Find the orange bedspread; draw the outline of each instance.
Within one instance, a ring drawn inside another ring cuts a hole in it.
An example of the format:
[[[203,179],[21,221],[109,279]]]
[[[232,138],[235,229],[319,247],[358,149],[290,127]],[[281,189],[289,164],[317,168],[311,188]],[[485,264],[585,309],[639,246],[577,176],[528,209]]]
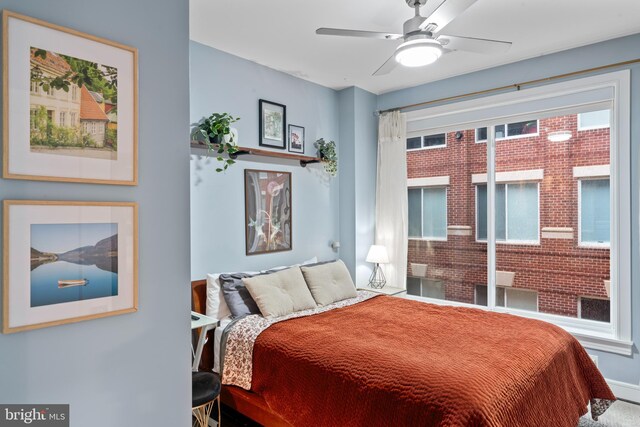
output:
[[[603,378],[582,347],[572,336],[555,326],[539,321],[474,309],[441,306],[392,297],[381,296],[355,305],[312,316],[284,321],[271,326],[258,337],[254,346],[252,390],[260,394],[274,411],[295,426],[532,426],[575,427],[591,399],[615,400]]]

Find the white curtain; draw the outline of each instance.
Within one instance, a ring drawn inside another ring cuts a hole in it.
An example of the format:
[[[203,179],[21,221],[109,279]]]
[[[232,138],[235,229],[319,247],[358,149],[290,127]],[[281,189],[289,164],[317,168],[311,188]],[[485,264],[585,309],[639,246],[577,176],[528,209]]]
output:
[[[390,263],[383,266],[388,286],[406,288],[408,220],[407,181],[406,150],[406,116],[397,111],[382,114],[379,118],[376,203],[376,216],[375,239],[376,244],[386,246]]]

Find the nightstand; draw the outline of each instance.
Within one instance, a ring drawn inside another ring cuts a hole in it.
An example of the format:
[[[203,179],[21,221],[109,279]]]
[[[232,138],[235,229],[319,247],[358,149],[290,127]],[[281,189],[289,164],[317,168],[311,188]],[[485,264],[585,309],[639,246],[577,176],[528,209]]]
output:
[[[366,286],[356,288],[359,290],[364,290],[372,292],[384,294],[394,296],[401,296],[406,295],[406,289],[399,288],[395,287],[386,286],[379,289],[373,288]]]
[[[195,372],[197,371],[201,360],[202,352],[206,339],[207,332],[211,329],[215,327],[218,322],[218,320],[193,311],[191,313],[192,318],[191,321],[191,330],[201,328],[199,336],[198,343],[196,349],[194,353],[194,358],[192,366],[192,371]]]

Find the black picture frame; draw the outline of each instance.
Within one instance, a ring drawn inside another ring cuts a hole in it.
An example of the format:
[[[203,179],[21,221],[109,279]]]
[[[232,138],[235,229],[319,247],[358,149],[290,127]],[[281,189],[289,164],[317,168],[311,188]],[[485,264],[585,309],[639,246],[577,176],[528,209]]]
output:
[[[289,124],[288,127],[288,151],[295,153],[304,154],[305,150],[305,128],[297,125]],[[292,131],[298,130],[297,135],[301,134],[301,138],[299,143],[294,146],[294,138],[292,138]]]
[[[261,99],[259,101],[259,145],[267,147],[285,150],[287,146],[286,106],[281,104]]]

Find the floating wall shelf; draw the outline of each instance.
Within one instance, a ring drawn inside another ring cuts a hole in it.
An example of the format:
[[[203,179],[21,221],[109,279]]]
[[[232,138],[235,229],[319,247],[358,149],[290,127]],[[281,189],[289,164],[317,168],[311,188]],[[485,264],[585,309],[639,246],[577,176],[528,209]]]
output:
[[[260,149],[245,147],[238,147],[238,151],[229,157],[235,160],[238,156],[249,155],[269,157],[280,158],[290,160],[295,160],[299,161],[301,167],[306,167],[307,164],[317,163],[321,161],[321,159],[317,157],[306,156],[292,153]],[[207,150],[207,145],[200,143],[192,142],[190,147]]]

